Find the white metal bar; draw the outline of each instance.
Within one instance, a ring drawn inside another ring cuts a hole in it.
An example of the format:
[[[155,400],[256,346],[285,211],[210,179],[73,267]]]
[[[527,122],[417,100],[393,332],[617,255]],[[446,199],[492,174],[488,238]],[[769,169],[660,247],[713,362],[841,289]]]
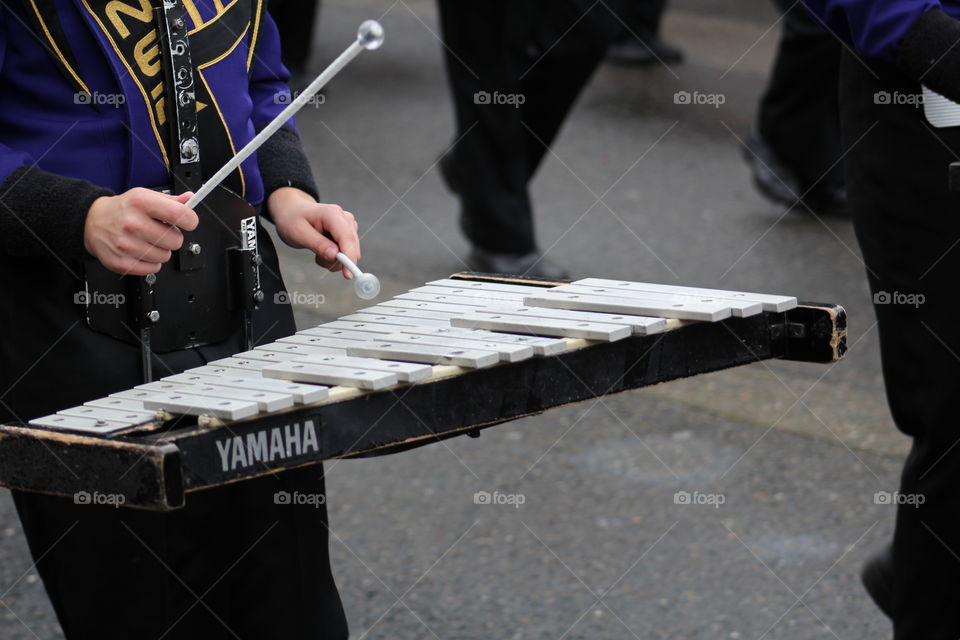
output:
[[[730,308],[733,316],[740,317],[747,317],[761,313],[763,310],[761,302],[746,300],[737,300],[704,295],[696,296],[677,294],[639,291],[627,289],[618,289],[607,287],[596,287],[580,285],[562,285],[549,290],[553,293],[566,293],[595,296],[610,297],[623,301],[631,301],[638,300],[642,303],[656,302],[665,304],[682,303],[718,303]]]
[[[399,381],[396,374],[363,370],[354,370],[338,367],[301,362],[292,362],[271,366],[263,371],[264,376],[269,378],[289,380],[293,381],[345,386],[375,391],[396,385]]]
[[[37,418],[29,421],[30,425],[34,426],[88,433],[105,434],[130,428],[131,424],[119,422],[98,420],[93,418],[86,418],[56,414]]]
[[[454,315],[460,315],[464,313],[469,312],[471,308],[479,308],[475,306],[469,306],[431,301],[404,299],[395,298],[383,302],[377,305],[377,309],[390,308],[394,308],[405,309],[414,311],[419,310],[427,310],[431,312],[441,313],[448,313]]]
[[[283,362],[297,359],[301,354],[276,351],[263,350],[263,346],[258,348],[239,353],[235,357],[247,360],[262,360],[270,362]],[[270,343],[272,345],[277,343]]]
[[[254,416],[260,412],[257,402],[236,400],[220,399],[182,393],[164,393],[154,392],[143,400],[145,408],[166,411],[173,414],[194,415],[192,416],[208,415],[227,420],[239,420]]]
[[[183,393],[215,399],[256,402],[261,412],[270,412],[279,411],[294,406],[294,400],[292,395],[261,390],[255,391],[227,387],[214,384],[184,384],[166,381],[158,381],[134,387],[138,389],[163,393]]]
[[[455,337],[460,339],[481,342],[491,342],[499,344],[514,344],[530,346],[534,350],[534,354],[541,357],[557,355],[568,351],[566,340],[559,338],[552,338],[536,336],[522,335],[455,327],[442,329],[422,328],[404,329],[400,332],[417,335]]]
[[[540,307],[505,307],[489,309],[478,309],[475,313],[488,314],[509,315],[528,318],[532,317],[562,320],[624,324],[631,326],[635,335],[649,335],[663,331],[667,326],[667,319],[646,316],[566,310],[562,309],[552,309]]]
[[[702,288],[625,281],[594,278],[585,278],[572,283],[593,286],[631,289],[638,291],[643,291],[669,293],[688,295],[705,295],[720,298],[727,298],[740,300],[745,299],[762,303],[764,311],[784,312],[797,306],[797,299],[794,297]]]
[[[437,295],[452,296],[466,298],[472,298],[481,302],[492,301],[521,301],[525,295],[531,295],[550,289],[540,289],[536,292],[528,293],[511,293],[503,291],[485,291],[481,289],[472,289],[429,286],[430,285],[412,288],[409,293],[417,293],[427,295]]]
[[[410,383],[429,378],[433,372],[432,366],[418,364],[383,360],[372,358],[353,357],[344,355],[330,356],[317,355],[303,358],[297,362],[326,365],[357,370],[368,370],[395,374],[400,382]]]
[[[619,325],[611,323],[581,322],[543,318],[531,318],[503,315],[474,313],[451,319],[451,324],[458,327],[488,329],[534,335],[544,335],[595,340],[612,342],[629,337],[634,332],[630,325]]]
[[[102,398],[85,403],[84,406],[102,407],[104,408],[131,411],[145,411],[142,402],[135,400],[120,398],[114,398],[109,397]]]
[[[262,377],[259,370],[251,369],[242,369],[209,365],[192,368],[185,371],[185,373],[223,377],[242,377],[256,380]]]
[[[522,285],[503,283],[475,281],[468,281],[452,279],[441,279],[425,283],[426,286],[444,287],[472,291],[513,293],[519,295],[527,295],[534,294],[550,288],[527,285]]]
[[[525,304],[534,307],[543,307],[611,313],[622,313],[714,322],[728,318],[732,315],[730,308],[720,303],[665,303],[651,301],[648,305],[636,299],[619,301],[609,296],[591,296],[576,294],[546,292],[535,296],[531,296],[525,299]]]
[[[319,336],[313,336],[296,334],[279,340],[278,343],[289,343],[329,349],[332,356],[334,349],[345,355],[345,348],[357,343],[359,340]],[[364,338],[359,341],[364,341],[370,339],[370,334],[363,334]]]
[[[391,333],[395,331],[394,327],[389,325],[366,323],[368,322],[355,322],[338,320],[321,325],[319,328],[347,331],[370,333]]]
[[[213,366],[252,371],[260,371],[264,366],[267,366],[271,363],[260,360],[253,360],[228,357],[212,361],[208,364]]]
[[[358,313],[370,315],[377,315],[394,316],[402,318],[416,318],[447,321],[450,317],[464,313],[463,309],[456,312],[452,312],[440,310],[429,310],[426,306],[417,308],[404,308],[382,305],[378,305],[359,310]]]
[[[277,342],[257,347],[257,349],[266,352],[275,352],[289,354],[294,354],[300,357],[309,355],[322,354],[326,355],[345,354],[342,348],[326,346],[314,346],[300,343],[284,342]]]
[[[214,384],[220,386],[252,391],[265,391],[288,394],[292,396],[297,404],[310,404],[327,399],[329,390],[326,386],[299,383],[263,378],[221,377],[183,373],[167,377],[162,380],[187,384]]]
[[[426,345],[412,345],[395,342],[377,340],[357,346],[348,348],[348,354],[354,356],[400,360],[411,362],[454,365],[469,368],[481,368],[495,365],[499,360],[499,354],[493,351],[488,351],[477,349],[456,349]]]
[[[410,292],[396,295],[394,300],[403,300],[423,302],[433,302],[470,307],[488,307],[496,301],[489,299],[479,299],[475,297],[471,297],[448,294],[443,295]],[[518,300],[518,305],[523,304],[522,301]],[[498,301],[502,304],[504,300]]]
[[[447,318],[440,320],[421,318],[406,317],[390,315],[359,313],[355,313],[343,317],[342,321],[409,326],[437,326],[439,327],[450,326]]]
[[[64,415],[76,417],[85,417],[97,420],[121,422],[133,425],[140,424],[152,421],[156,419],[156,412],[150,411],[146,411],[142,408],[134,411],[128,410],[123,410],[84,405],[84,406],[70,408],[58,412],[58,415]]]
[[[370,339],[370,331],[361,331],[333,328],[327,327],[325,324],[317,327],[300,331],[294,335],[299,335],[315,337],[327,337],[345,340],[364,341]]]
[[[448,337],[436,335],[419,335],[403,333],[389,334],[386,338],[394,343],[423,344],[458,349],[480,349],[492,351],[498,353],[501,362],[517,362],[534,357],[534,351],[532,347],[519,344],[512,344],[489,342],[483,342],[454,337]]]

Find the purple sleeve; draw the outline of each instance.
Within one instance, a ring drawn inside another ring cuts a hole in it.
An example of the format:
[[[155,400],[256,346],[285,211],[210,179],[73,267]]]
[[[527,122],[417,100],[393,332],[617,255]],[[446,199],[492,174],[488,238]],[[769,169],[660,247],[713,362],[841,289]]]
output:
[[[941,8],[941,2],[934,0],[804,0],[811,12],[822,20],[837,35],[848,42],[859,52],[868,57],[878,58],[890,63],[895,62],[901,42],[906,34],[922,15],[934,8]]]
[[[280,37],[276,25],[266,11],[263,15],[263,22],[250,66],[250,94],[253,105],[252,119],[256,129],[261,130],[291,102],[291,93],[287,84],[291,75],[281,61]],[[294,125],[293,119],[287,124]]]
[[[0,183],[4,182],[15,171],[23,166],[33,164],[33,160],[28,154],[18,151],[0,143]],[[7,8],[0,4],[0,74],[4,73],[4,66],[7,44]],[[0,103],[0,108],[2,108],[2,103]]]
[[[86,214],[91,204],[98,198],[113,193],[87,181],[60,176],[37,168],[35,160],[28,154],[0,143],[0,253],[11,256],[44,257],[79,266],[84,253],[83,237]],[[4,62],[7,38],[6,23],[6,8],[0,3],[0,77],[4,72]]]
[[[252,61],[250,73],[250,94],[253,105],[253,122],[256,129],[260,130],[272,121],[291,101],[291,94],[287,84],[290,74],[280,61],[280,38],[275,24],[269,14],[264,14],[264,22]],[[285,186],[295,187],[318,199],[319,194],[293,118],[260,148],[257,155],[259,168],[264,187],[264,201],[276,189]],[[265,211],[268,218],[271,212]]]

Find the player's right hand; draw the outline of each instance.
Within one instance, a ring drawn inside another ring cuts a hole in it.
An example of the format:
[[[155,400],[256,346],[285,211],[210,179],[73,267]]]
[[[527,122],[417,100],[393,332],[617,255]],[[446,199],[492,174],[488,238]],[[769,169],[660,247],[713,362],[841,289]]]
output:
[[[163,264],[171,259],[172,251],[180,249],[184,240],[181,230],[193,231],[199,223],[196,213],[185,205],[193,193],[186,193],[176,196],[167,195],[144,188],[135,188],[116,196],[99,198],[91,205],[86,218],[84,232],[84,244],[87,251],[96,258],[108,269],[119,274],[144,275],[158,272]]]

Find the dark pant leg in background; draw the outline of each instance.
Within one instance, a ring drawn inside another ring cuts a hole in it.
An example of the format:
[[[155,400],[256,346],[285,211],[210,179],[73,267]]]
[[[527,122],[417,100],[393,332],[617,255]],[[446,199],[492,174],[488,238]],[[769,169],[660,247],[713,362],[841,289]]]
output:
[[[626,26],[627,31],[622,37],[627,38],[632,38],[634,34],[642,39],[651,36],[655,36],[659,33],[661,20],[668,0],[634,0],[634,1],[621,3],[618,13],[619,18]]]
[[[925,125],[922,110],[910,105],[876,104],[873,96],[879,91],[917,94],[921,88],[891,67],[875,64],[872,71],[844,52],[841,74],[841,108],[844,142],[851,146],[847,159],[847,181],[856,232],[867,267],[877,315],[884,377],[892,415],[898,428],[914,440],[903,470],[900,493],[922,496],[923,505],[898,505],[893,548],[894,599],[892,604],[896,640],[956,640],[960,635],[960,610],[956,605],[956,577],[960,569],[960,425],[955,405],[960,393],[960,299],[956,277],[960,270],[960,248],[954,246],[960,238],[960,196],[947,190],[947,167],[960,153],[960,128],[932,129]]]
[[[285,66],[293,72],[298,73],[303,72],[308,65],[312,46],[312,42],[320,0],[269,0],[268,9],[276,24],[281,37],[282,61]]]
[[[801,182],[800,187],[804,191],[826,174],[825,182],[838,185],[843,183],[842,167],[839,162],[841,151],[837,95],[838,73],[841,45],[803,5],[787,0],[776,0],[777,7],[786,12],[782,22],[783,29],[775,60],[764,95],[761,100],[757,119],[760,134],[785,165],[796,172]]]
[[[439,0],[447,70],[454,104],[457,129],[451,157],[456,188],[464,203],[460,224],[468,238],[476,247],[494,252],[520,254],[534,250],[535,242],[528,184],[581,89],[601,59],[606,43],[595,21],[611,19],[602,6],[591,9],[598,17],[581,17],[587,9],[569,0]]]

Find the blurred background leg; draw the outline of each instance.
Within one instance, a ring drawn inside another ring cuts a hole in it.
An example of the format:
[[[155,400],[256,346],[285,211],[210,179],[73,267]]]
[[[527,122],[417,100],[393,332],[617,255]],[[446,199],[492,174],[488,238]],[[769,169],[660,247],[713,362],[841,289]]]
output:
[[[608,56],[610,60],[621,64],[642,65],[657,63],[674,64],[684,62],[684,52],[677,46],[661,39],[660,34],[661,19],[668,0],[636,0],[635,2],[625,3],[619,14],[624,25],[624,32],[609,48]]]
[[[269,0],[269,11],[276,23],[281,36],[282,56],[283,63],[291,72],[290,86],[295,89],[301,88],[308,80],[307,75],[312,49],[313,35],[320,6],[320,0]]]
[[[804,205],[816,213],[842,213],[847,203],[842,172],[838,101],[838,67],[842,45],[802,5],[779,0],[777,6],[786,12],[782,21],[783,29],[775,61],[759,107],[755,125],[749,136],[745,156],[752,169],[755,185],[765,197],[780,204],[793,205],[802,195]]]

